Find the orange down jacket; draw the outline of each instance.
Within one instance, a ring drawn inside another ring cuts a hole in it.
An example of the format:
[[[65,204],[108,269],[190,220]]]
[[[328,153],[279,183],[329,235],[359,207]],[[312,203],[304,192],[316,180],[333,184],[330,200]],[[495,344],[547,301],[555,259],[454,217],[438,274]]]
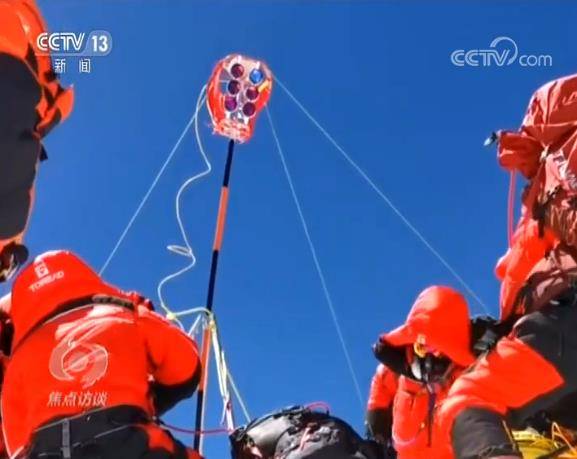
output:
[[[103,282],[88,266],[69,252],[50,252],[39,257],[16,278],[12,290],[11,314],[15,331],[11,358],[5,375],[2,399],[3,428],[8,451],[13,454],[29,444],[36,429],[55,419],[72,416],[86,411],[127,405],[139,408],[151,417],[164,412],[195,389],[199,377],[200,367],[196,344],[184,333],[151,310],[150,304],[135,294],[127,294]],[[149,435],[149,447],[161,447],[171,451],[173,443],[169,435],[153,423],[143,427]],[[178,388],[177,392],[171,395],[170,388]]]
[[[519,292],[530,276],[550,268],[538,265],[550,251],[558,248],[560,241],[577,250],[577,210],[574,203],[577,196],[577,74],[551,81],[544,85],[533,94],[521,126],[517,132],[502,131],[499,135],[498,161],[501,166],[513,173],[518,172],[531,182],[523,197],[523,212],[509,250],[498,262],[496,272],[502,283],[501,292],[501,319],[505,320],[513,313],[521,316],[525,311],[519,299]],[[576,263],[571,263],[572,270]]]
[[[398,375],[383,364],[379,365],[372,381],[367,410],[390,410],[392,414],[392,443],[400,459],[453,459],[450,446],[439,434],[435,420],[435,412],[445,398],[452,383],[475,358],[470,350],[471,325],[466,300],[462,295],[449,287],[433,286],[425,290],[419,295],[410,312],[404,325],[381,337],[387,344],[400,348],[405,348],[410,361],[413,344],[418,341],[441,355],[449,358],[453,363],[441,379],[433,383],[435,398],[433,412],[430,413],[431,396],[424,383],[406,375]]]

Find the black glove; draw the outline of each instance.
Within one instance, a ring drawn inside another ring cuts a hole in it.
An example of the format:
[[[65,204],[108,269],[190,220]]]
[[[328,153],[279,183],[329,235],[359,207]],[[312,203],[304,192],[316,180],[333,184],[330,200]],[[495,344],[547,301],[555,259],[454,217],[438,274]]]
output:
[[[389,344],[384,339],[380,338],[378,342],[373,345],[373,352],[376,358],[388,368],[396,374],[412,377],[409,363],[407,362],[406,351],[405,347],[396,347]]]
[[[157,382],[152,382],[150,388],[153,398],[154,407],[156,416],[160,416],[164,414],[182,400],[190,398],[200,384],[201,376],[201,369],[200,364],[191,378],[183,383],[172,385],[164,385]]]
[[[363,458],[370,459],[397,459],[397,454],[393,447],[390,444],[384,445],[373,440],[365,440],[359,448]]]
[[[392,409],[374,409],[372,410],[367,410],[366,417],[367,437],[383,445],[389,443],[392,435]]]
[[[511,330],[511,325],[507,322],[501,322],[489,316],[479,316],[471,319],[471,343],[472,351],[475,356],[479,356],[491,350],[501,338],[507,335]]]

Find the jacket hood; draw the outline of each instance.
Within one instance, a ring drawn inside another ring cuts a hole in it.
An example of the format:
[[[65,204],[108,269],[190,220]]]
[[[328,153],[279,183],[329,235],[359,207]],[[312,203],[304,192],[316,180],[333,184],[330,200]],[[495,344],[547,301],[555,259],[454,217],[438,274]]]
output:
[[[411,345],[418,341],[440,352],[460,366],[468,366],[476,360],[471,351],[471,326],[467,303],[463,295],[450,287],[442,286],[432,286],[421,292],[412,307],[407,317],[405,324],[383,336],[384,340],[394,346],[404,346]]]
[[[114,296],[124,296],[123,292],[103,282],[95,271],[73,253],[66,251],[52,251],[40,255],[17,276],[12,287],[10,314],[14,327],[14,338],[13,345],[15,346],[39,323],[56,313],[62,306],[71,301],[89,297],[98,294]]]

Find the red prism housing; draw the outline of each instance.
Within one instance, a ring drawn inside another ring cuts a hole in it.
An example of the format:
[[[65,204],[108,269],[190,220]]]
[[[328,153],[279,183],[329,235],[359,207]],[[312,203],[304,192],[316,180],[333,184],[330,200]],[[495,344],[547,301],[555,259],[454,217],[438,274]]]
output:
[[[207,104],[213,123],[214,131],[219,134],[241,143],[247,141],[252,137],[257,116],[269,101],[273,80],[272,73],[266,64],[258,60],[237,54],[233,54],[226,57],[217,64],[212,74],[208,85],[207,98]]]

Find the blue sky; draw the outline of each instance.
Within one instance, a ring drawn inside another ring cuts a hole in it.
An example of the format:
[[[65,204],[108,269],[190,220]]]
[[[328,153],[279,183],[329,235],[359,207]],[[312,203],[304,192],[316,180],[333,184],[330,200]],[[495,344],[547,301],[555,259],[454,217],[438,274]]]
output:
[[[507,176],[496,164],[493,150],[481,147],[485,137],[493,128],[517,128],[531,92],[546,80],[575,71],[575,55],[567,44],[575,42],[577,5],[567,2],[408,2],[362,1],[354,2],[138,0],[40,0],[51,30],[80,32],[104,28],[113,35],[113,53],[92,61],[92,74],[79,74],[71,58],[64,80],[76,84],[75,113],[46,141],[50,160],[40,167],[38,197],[27,240],[33,253],[56,248],[73,249],[97,267],[101,266],[135,208],[192,113],[196,96],[217,60],[235,51],[264,58],[272,69],[495,313],[499,287],[492,272],[496,258],[505,250]],[[286,405],[321,400],[330,403],[334,412],[361,429],[362,414],[265,116],[260,118],[253,141],[239,148],[233,169],[230,209],[215,303],[231,369],[254,416]],[[379,334],[401,323],[417,293],[432,282],[460,286],[277,86],[269,105],[342,327],[364,393],[375,366],[369,347]],[[187,261],[164,250],[167,244],[180,243],[173,207],[174,196],[182,181],[203,167],[190,132],[106,273],[106,279],[126,289],[137,289],[155,299],[156,283],[164,276]],[[184,200],[184,218],[199,260],[194,272],[167,287],[167,298],[174,309],[200,305],[205,299],[213,229],[227,141],[212,135],[203,111],[202,132],[215,172],[191,188]],[[455,67],[449,60],[454,49],[486,48],[494,38],[505,35],[514,39],[523,53],[552,55],[552,67]],[[193,403],[185,403],[171,413],[168,420],[188,428],[193,424]],[[209,439],[205,454],[210,458],[227,457],[226,438]],[[208,426],[218,425],[220,411],[214,383],[210,388]],[[472,312],[483,312],[471,302]]]

